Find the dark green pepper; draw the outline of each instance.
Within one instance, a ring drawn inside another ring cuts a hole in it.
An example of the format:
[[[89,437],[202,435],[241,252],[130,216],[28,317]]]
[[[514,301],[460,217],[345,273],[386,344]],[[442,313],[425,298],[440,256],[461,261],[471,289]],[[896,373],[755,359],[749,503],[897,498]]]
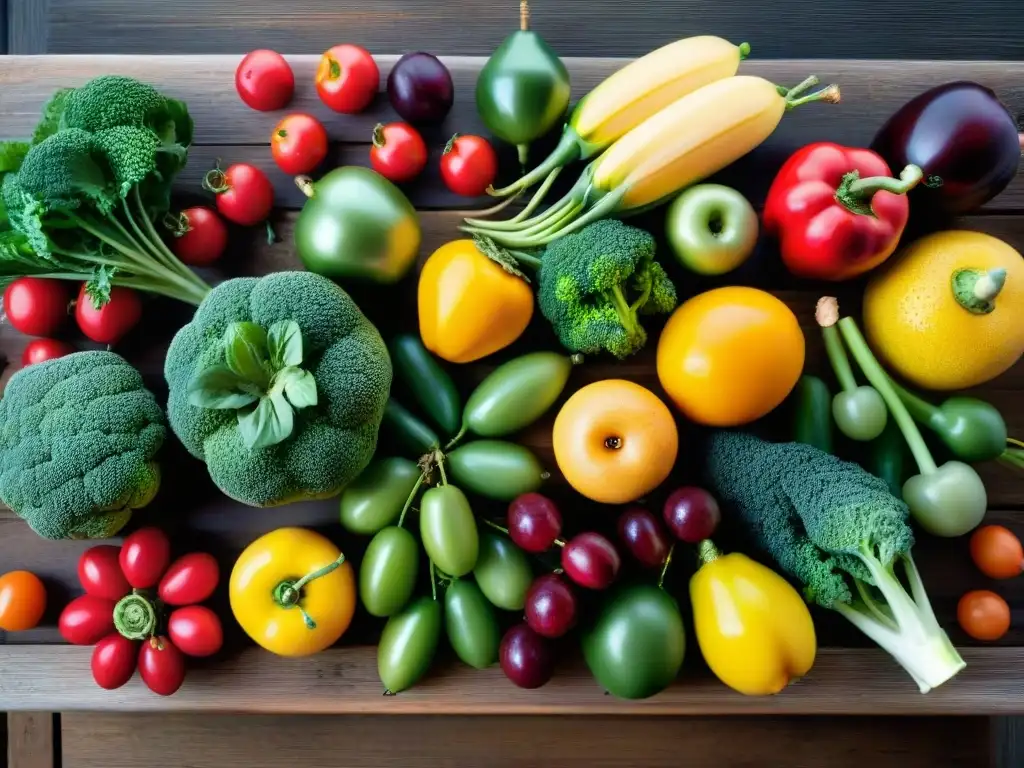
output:
[[[482,496],[500,501],[510,502],[519,495],[537,490],[549,475],[532,452],[519,444],[496,440],[479,440],[465,444],[446,455],[445,465],[454,482],[472,492]]]
[[[395,440],[400,448],[416,458],[439,447],[441,441],[437,433],[393,398],[389,398],[384,411],[382,422],[382,429],[386,430]]]
[[[396,378],[401,381],[425,414],[441,429],[444,436],[450,438],[458,431],[461,423],[461,399],[452,379],[426,348],[417,334],[400,334],[393,339],[390,348],[391,356]]]
[[[568,71],[559,57],[538,34],[529,30],[529,9],[527,0],[520,0],[520,29],[507,37],[488,60],[479,74],[476,89],[476,101],[479,114],[490,131],[504,141],[517,145],[520,162],[525,167],[530,143],[546,134],[565,117],[570,99],[570,80]]]
[[[831,454],[833,451],[832,414],[832,395],[826,383],[818,377],[804,374],[800,379],[794,391],[792,401],[793,441],[810,445]]]

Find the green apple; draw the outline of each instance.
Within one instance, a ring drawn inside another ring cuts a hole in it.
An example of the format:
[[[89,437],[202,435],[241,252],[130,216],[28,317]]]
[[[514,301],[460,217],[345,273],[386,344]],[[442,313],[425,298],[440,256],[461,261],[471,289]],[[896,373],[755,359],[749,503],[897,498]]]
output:
[[[757,214],[747,199],[736,190],[719,184],[702,184],[687,189],[669,205],[666,222],[668,240],[678,260],[686,267],[699,274],[720,275],[737,268],[752,254],[758,238],[759,223]]]

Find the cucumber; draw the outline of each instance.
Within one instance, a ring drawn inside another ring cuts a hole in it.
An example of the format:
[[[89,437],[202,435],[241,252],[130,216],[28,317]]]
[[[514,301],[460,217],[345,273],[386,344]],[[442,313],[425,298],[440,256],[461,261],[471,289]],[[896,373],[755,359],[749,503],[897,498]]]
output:
[[[793,441],[811,445],[827,453],[833,453],[832,395],[826,383],[818,377],[805,374],[799,380],[793,394]]]
[[[866,469],[886,482],[891,493],[898,498],[902,498],[902,490],[906,475],[907,446],[903,435],[894,419],[890,418],[885,428],[879,437],[870,442]]]
[[[440,446],[440,439],[436,432],[393,398],[389,398],[384,411],[382,422],[382,426],[396,441],[401,449],[407,452],[410,457],[417,459],[424,454],[435,449]]]
[[[390,348],[395,374],[421,409],[447,438],[454,436],[461,426],[461,399],[453,380],[424,346],[418,336],[413,334],[400,334],[393,339]]]

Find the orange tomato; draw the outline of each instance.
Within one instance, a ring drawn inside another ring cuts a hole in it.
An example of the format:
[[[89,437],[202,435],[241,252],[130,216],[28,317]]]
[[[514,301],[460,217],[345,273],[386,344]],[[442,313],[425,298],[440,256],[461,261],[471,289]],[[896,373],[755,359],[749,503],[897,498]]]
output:
[[[587,385],[571,396],[558,413],[553,427],[553,447],[557,464],[567,481],[581,494],[600,503],[619,504],[636,500],[660,485],[672,470],[678,453],[678,431],[672,415],[667,406],[650,390],[627,380],[604,380]]]
[[[995,593],[987,590],[978,590],[965,593],[958,603],[957,614],[958,621],[963,630],[972,638],[985,641],[999,640],[1009,630],[1011,619],[1009,606],[1004,599]]]
[[[32,629],[41,621],[46,606],[46,593],[44,585],[38,577],[27,571],[14,571],[0,576],[0,629],[11,632]]]
[[[701,424],[723,427],[743,425],[762,417],[782,403],[792,390],[802,373],[805,356],[805,339],[794,314],[783,302],[766,292],[748,287],[723,287],[697,295],[680,306],[669,319],[660,337],[657,352],[657,371],[661,385],[686,417]]]
[[[996,525],[986,525],[976,530],[970,540],[970,551],[972,559],[980,571],[987,576],[994,579],[1005,579],[1019,576],[1024,568],[1024,548],[1016,535],[1004,526]]]

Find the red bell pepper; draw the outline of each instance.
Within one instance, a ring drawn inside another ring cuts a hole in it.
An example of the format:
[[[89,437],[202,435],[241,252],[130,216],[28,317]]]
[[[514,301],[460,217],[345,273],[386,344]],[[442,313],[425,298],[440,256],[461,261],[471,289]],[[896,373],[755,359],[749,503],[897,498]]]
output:
[[[779,239],[782,258],[790,272],[801,277],[833,281],[850,279],[878,266],[894,252],[909,218],[909,203],[905,194],[923,179],[922,169],[909,164],[896,180],[883,159],[872,150],[846,147],[831,143],[815,143],[798,150],[782,167],[770,188],[763,215],[765,230]]]

